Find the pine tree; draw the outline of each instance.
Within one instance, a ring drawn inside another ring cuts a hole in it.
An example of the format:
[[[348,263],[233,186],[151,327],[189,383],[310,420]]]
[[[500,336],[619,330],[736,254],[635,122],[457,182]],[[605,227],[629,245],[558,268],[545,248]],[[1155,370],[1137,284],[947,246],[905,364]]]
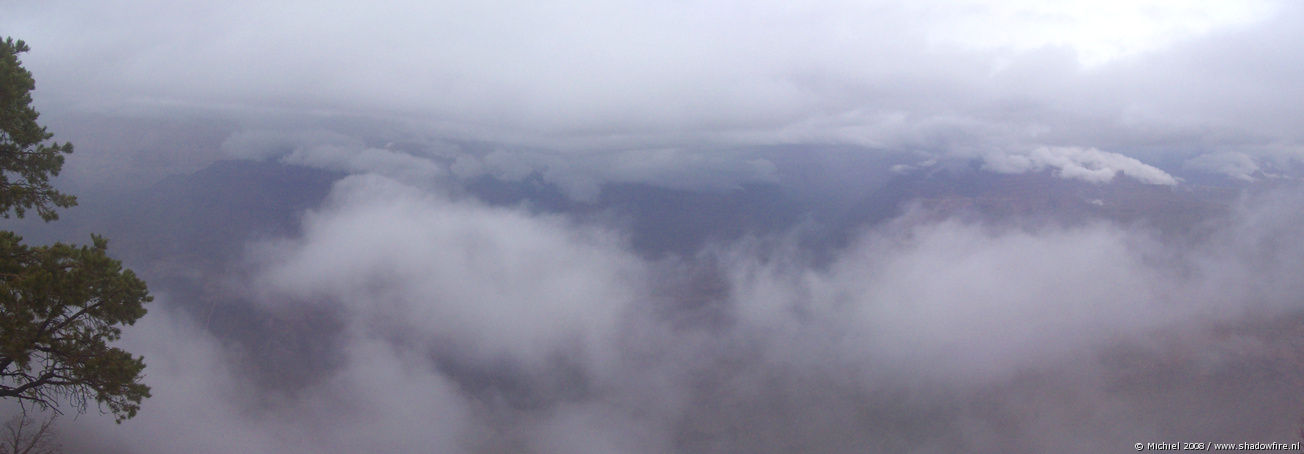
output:
[[[14,232],[0,231],[0,398],[11,398],[57,412],[64,402],[84,413],[90,401],[115,415],[118,423],[135,415],[143,398],[149,397],[149,387],[141,383],[144,360],[109,344],[119,339],[122,326],[130,325],[145,314],[144,304],[152,300],[145,283],[107,254],[107,240],[93,234],[90,247],[57,243],[45,246],[27,246]],[[35,210],[46,222],[57,219],[56,208],[72,207],[76,198],[59,192],[50,186],[49,178],[57,175],[72,145],[48,142],[53,136],[37,123],[38,112],[31,106],[32,75],[21,64],[18,55],[29,50],[24,42],[7,38],[0,42],[0,215],[23,217],[28,210]]]

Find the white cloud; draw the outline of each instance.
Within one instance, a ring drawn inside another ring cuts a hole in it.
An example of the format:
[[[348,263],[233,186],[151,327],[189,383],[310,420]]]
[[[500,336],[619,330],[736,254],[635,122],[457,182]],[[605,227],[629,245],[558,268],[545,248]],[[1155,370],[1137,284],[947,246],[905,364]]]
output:
[[[414,154],[398,150],[368,146],[355,137],[324,129],[301,129],[289,127],[283,130],[263,129],[247,129],[234,132],[223,141],[221,147],[227,156],[239,159],[264,160],[276,160],[284,163],[354,174],[377,174],[419,186],[435,186],[444,180],[448,172],[430,156]],[[436,149],[431,152],[451,153],[456,151]]]
[[[827,267],[812,268],[782,250],[762,255],[743,247],[725,254],[734,312],[740,319],[737,329],[766,346],[767,361],[803,368],[855,371],[858,383],[871,389],[899,385],[919,390],[981,387],[1004,383],[1028,372],[1060,369],[1077,361],[1092,361],[1103,348],[1130,343],[1147,343],[1182,329],[1299,312],[1300,282],[1285,275],[1304,265],[1304,247],[1289,239],[1300,229],[1300,196],[1286,191],[1246,200],[1206,239],[1192,245],[1106,222],[1076,227],[1045,226],[1025,228],[930,219],[926,213],[913,212],[859,239]]]
[[[536,365],[564,352],[581,352],[576,359],[586,362],[609,353],[611,339],[642,286],[639,261],[620,249],[616,235],[593,227],[578,226],[558,218],[535,218],[514,210],[485,207],[472,202],[452,202],[381,176],[354,176],[337,182],[330,205],[305,217],[303,238],[275,249],[280,255],[271,259],[264,283],[275,294],[325,302],[348,309],[349,318],[408,331],[430,342],[448,342],[484,361],[511,360]]]
[[[1082,64],[1095,67],[1117,59],[1162,49],[1185,38],[1221,28],[1246,25],[1262,20],[1274,12],[1274,4],[1264,1],[1230,2],[1208,1],[1080,1],[1058,2],[970,0],[950,3],[932,30],[934,40],[954,45],[1006,52],[1060,46],[1072,49]]]
[[[379,339],[355,338],[344,344],[344,367],[316,386],[302,391],[307,397],[287,408],[277,410],[293,422],[280,434],[291,451],[306,452],[321,448],[327,452],[357,452],[366,451],[389,452],[470,452],[468,446],[476,440],[471,403],[466,401],[454,384],[440,374],[429,360],[416,352],[401,350]]]
[[[1304,245],[1297,241],[1304,211],[1297,191],[1248,199],[1199,242],[1178,242],[1109,223],[1073,227],[970,224],[912,213],[863,236],[822,266],[804,260],[799,246],[785,238],[756,239],[722,247],[689,267],[719,265],[723,300],[681,301],[657,293],[675,285],[677,263],[648,264],[630,254],[611,232],[554,218],[451,201],[382,176],[353,176],[339,183],[329,205],[309,216],[301,236],[260,251],[254,267],[272,310],[292,310],[278,299],[321,304],[342,316],[342,330],[319,334],[339,341],[339,364],[291,395],[268,393],[243,375],[237,354],[164,304],[156,308],[124,339],[128,350],[145,355],[154,394],[138,417],[119,427],[93,414],[69,424],[70,446],[143,452],[349,452],[364,450],[464,452],[642,452],[781,449],[816,445],[840,452],[855,446],[892,448],[921,442],[932,448],[1012,451],[1030,441],[1046,447],[1063,438],[1128,444],[1141,435],[1168,435],[1152,425],[1155,407],[1190,405],[1192,394],[1240,401],[1255,382],[1236,371],[1234,391],[1206,387],[1240,364],[1226,358],[1267,349],[1263,340],[1205,336],[1205,329],[1298,313],[1304,283],[1292,278],[1304,264]],[[1206,372],[1183,390],[1152,394],[1147,386],[1167,386],[1172,376],[1102,365],[1102,350],[1130,345],[1144,358],[1167,341],[1179,342]],[[1167,419],[1166,423],[1262,428],[1237,414],[1198,414]],[[441,356],[476,362],[510,378],[469,374],[439,365]],[[550,376],[558,362],[581,365],[578,375]],[[1298,410],[1285,401],[1269,410],[1269,417]],[[1296,431],[1293,416],[1272,427]]]
[[[1246,154],[1237,152],[1220,152],[1200,155],[1186,161],[1185,166],[1189,168],[1225,175],[1242,181],[1253,182],[1258,180],[1256,174],[1261,170],[1254,158]]]
[[[361,450],[466,452],[467,441],[473,440],[468,403],[423,359],[349,333],[334,333],[345,340],[340,369],[323,372],[321,384],[297,392],[293,398],[267,396],[234,359],[238,356],[162,299],[153,303],[149,314],[124,334],[123,347],[146,358],[145,382],[152,387],[152,396],[143,403],[140,415],[118,426],[111,417],[94,413],[61,420],[66,445],[74,451],[166,453],[171,452],[220,453],[341,453]]]
[[[927,383],[931,386],[971,386],[1004,381],[1023,370],[1042,367],[1148,330],[1187,320],[1190,312],[1163,312],[1174,298],[1164,285],[1154,285],[1164,272],[1145,266],[1146,249],[1156,247],[1125,231],[1105,226],[1032,232],[996,230],[953,222],[908,226],[904,231],[869,236],[842,255],[826,272],[816,272],[778,263],[756,264],[745,261],[734,266],[735,305],[749,327],[774,336],[775,349],[799,362],[836,360],[865,374],[864,383],[890,379],[897,383]]]
[[[1117,174],[1121,173],[1147,184],[1162,185],[1176,185],[1178,180],[1164,171],[1122,154],[1107,152],[1091,148],[1069,147],[1041,147],[1025,153],[1012,152],[1004,153],[999,152],[983,154],[984,168],[995,172],[1016,174],[1051,169],[1057,176],[1068,179],[1076,179],[1094,183],[1106,183],[1112,181]]]

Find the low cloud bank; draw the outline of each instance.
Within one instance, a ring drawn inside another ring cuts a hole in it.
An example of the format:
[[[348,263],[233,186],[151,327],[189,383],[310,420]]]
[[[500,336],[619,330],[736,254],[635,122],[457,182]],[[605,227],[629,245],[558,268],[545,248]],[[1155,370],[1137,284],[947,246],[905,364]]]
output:
[[[1211,437],[1292,437],[1303,403],[1282,396],[1281,384],[1304,376],[1269,360],[1284,344],[1273,335],[1286,328],[1261,322],[1300,319],[1304,284],[1293,278],[1304,263],[1304,246],[1298,242],[1304,203],[1296,192],[1250,196],[1206,236],[1179,244],[1139,228],[1103,222],[1065,226],[966,223],[915,210],[864,234],[828,265],[812,265],[794,241],[780,235],[717,245],[698,256],[650,262],[630,252],[619,230],[480,204],[376,175],[358,175],[337,182],[327,205],[305,217],[301,236],[251,245],[249,290],[265,310],[291,315],[303,304],[331,307],[344,320],[341,331],[315,334],[340,341],[339,364],[291,394],[262,389],[240,373],[238,355],[161,301],[125,343],[147,357],[154,394],[138,418],[118,427],[92,414],[68,424],[69,444],[135,452],[758,452],[892,450],[908,452],[1041,450],[1055,446],[1078,452],[1125,449],[1137,441],[1169,438],[1202,429]],[[1161,409],[1188,406],[1203,396],[1206,401],[1248,399],[1262,403],[1251,417],[1239,411],[1166,413]]]
[[[1026,153],[990,153],[983,156],[984,169],[1000,173],[1017,174],[1029,172],[1037,172],[1048,169],[1061,178],[1076,179],[1093,183],[1109,183],[1120,173],[1147,184],[1162,185],[1176,185],[1178,180],[1164,171],[1122,154],[1103,151],[1093,148],[1067,147],[1040,147]]]

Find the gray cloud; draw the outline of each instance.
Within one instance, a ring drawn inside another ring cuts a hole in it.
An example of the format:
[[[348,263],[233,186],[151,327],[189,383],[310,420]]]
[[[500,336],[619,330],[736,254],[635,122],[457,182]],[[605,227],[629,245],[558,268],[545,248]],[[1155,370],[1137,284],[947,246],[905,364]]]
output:
[[[618,149],[777,143],[851,143],[886,148],[1034,148],[1038,146],[1094,147],[1128,154],[1188,149],[1213,149],[1269,143],[1299,145],[1298,106],[1289,102],[1297,77],[1298,7],[1278,3],[1161,7],[1149,17],[1142,6],[1095,6],[1067,16],[1032,5],[974,4],[968,8],[829,2],[800,6],[766,2],[738,10],[726,4],[651,5],[633,1],[614,4],[569,3],[564,5],[400,3],[361,8],[337,4],[277,4],[229,3],[219,7],[164,8],[144,2],[71,6],[53,2],[20,3],[2,25],[35,44],[26,60],[43,81],[40,100],[56,110],[126,110],[142,113],[204,111],[239,117],[280,112],[313,115],[357,114],[399,121],[424,133],[565,149]],[[1052,34],[1036,18],[1060,19]],[[1109,22],[1111,33],[1092,31]],[[69,38],[90,33],[96,41]]]
[[[1301,201],[1295,192],[1248,197],[1212,231],[1194,242],[1104,221],[1074,226],[970,223],[916,210],[863,235],[826,266],[813,265],[785,235],[719,245],[693,261],[716,268],[725,292],[692,301],[663,292],[683,284],[687,267],[639,259],[609,228],[464,201],[374,174],[341,179],[327,205],[305,218],[302,235],[251,247],[254,276],[247,283],[270,310],[292,314],[298,304],[322,304],[344,315],[339,364],[291,395],[264,390],[238,371],[229,350],[173,310],[154,311],[125,343],[148,358],[156,395],[139,418],[119,427],[91,414],[73,424],[73,442],[138,451],[350,452],[362,449],[462,452],[683,452],[896,449],[1025,450],[1074,440],[1086,452],[1185,433],[1181,428],[1280,436],[1293,434],[1292,400],[1254,408],[1265,416],[1199,411],[1154,422],[1151,406],[1189,405],[1198,395],[1244,399],[1279,392],[1268,383],[1233,372],[1274,363],[1274,328],[1227,337],[1217,331],[1299,316],[1297,271],[1304,261],[1298,241]],[[1132,359],[1202,373],[1197,381],[1162,378],[1151,369],[1127,364]],[[1226,388],[1236,384],[1266,387],[1249,395]]]

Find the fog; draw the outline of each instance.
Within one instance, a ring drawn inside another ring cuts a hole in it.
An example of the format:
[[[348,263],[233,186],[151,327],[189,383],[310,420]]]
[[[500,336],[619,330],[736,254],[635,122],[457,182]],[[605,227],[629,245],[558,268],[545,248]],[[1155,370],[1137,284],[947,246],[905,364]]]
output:
[[[293,365],[312,369],[305,385],[287,388],[261,382],[248,373],[258,362],[204,327],[163,293],[140,325],[128,331],[123,346],[148,358],[148,383],[156,390],[138,417],[119,426],[93,413],[62,423],[68,447],[126,452],[348,452],[356,450],[466,452],[841,452],[849,450],[1118,451],[1137,441],[1216,433],[1223,440],[1293,437],[1301,402],[1289,392],[1301,377],[1291,337],[1300,316],[1296,272],[1304,259],[1297,237],[1304,205],[1296,189],[1247,196],[1196,239],[1168,237],[1144,226],[1102,221],[1074,224],[965,220],[917,206],[891,221],[866,229],[828,265],[814,263],[789,233],[711,244],[695,257],[649,260],[635,253],[617,229],[512,207],[497,207],[370,173],[338,180],[323,205],[305,214],[299,235],[249,243],[243,265],[229,277],[258,308],[292,318],[307,305],[321,307],[341,321],[339,329],[309,336],[330,346],[329,366]]]
[[[59,222],[4,221],[32,241],[83,240],[88,232],[107,232],[113,252],[145,277],[157,298],[120,344],[146,360],[145,381],[154,391],[137,416],[119,425],[95,410],[59,419],[59,440],[69,452],[150,453],[183,452],[713,453],[735,452],[1118,452],[1148,441],[1289,442],[1299,439],[1304,371],[1298,337],[1304,318],[1304,192],[1300,192],[1300,7],[1287,2],[1126,2],[1048,7],[1018,2],[663,4],[616,2],[351,5],[235,2],[212,7],[128,1],[86,5],[49,1],[6,4],[0,30],[32,45],[22,60],[37,78],[36,106],[56,138],[78,146],[56,183],[82,198]]]
[[[508,2],[465,5],[423,2],[384,5],[228,3],[222,6],[167,7],[149,2],[120,2],[89,5],[46,1],[13,3],[0,28],[35,45],[23,62],[38,75],[37,103],[64,135],[104,118],[180,121],[157,129],[280,130],[315,119],[354,129],[373,124],[366,136],[425,142],[443,140],[487,142],[516,154],[541,149],[565,158],[512,160],[536,170],[606,182],[608,172],[629,172],[605,152],[662,150],[709,161],[730,145],[854,144],[881,149],[942,154],[1022,153],[1043,146],[1088,148],[1177,163],[1211,153],[1243,153],[1278,165],[1299,155],[1298,52],[1300,9],[1289,2],[1095,2],[1054,8],[1016,2],[926,2],[915,6],[882,2],[843,2],[677,5],[572,3],[543,5]],[[217,158],[194,142],[169,148],[152,166]],[[682,168],[684,158],[668,162],[640,158],[641,169]],[[84,179],[104,169],[69,163],[69,172]],[[81,140],[83,153],[112,144]],[[1236,173],[1214,159],[1200,162]],[[137,142],[116,154],[141,152]]]

